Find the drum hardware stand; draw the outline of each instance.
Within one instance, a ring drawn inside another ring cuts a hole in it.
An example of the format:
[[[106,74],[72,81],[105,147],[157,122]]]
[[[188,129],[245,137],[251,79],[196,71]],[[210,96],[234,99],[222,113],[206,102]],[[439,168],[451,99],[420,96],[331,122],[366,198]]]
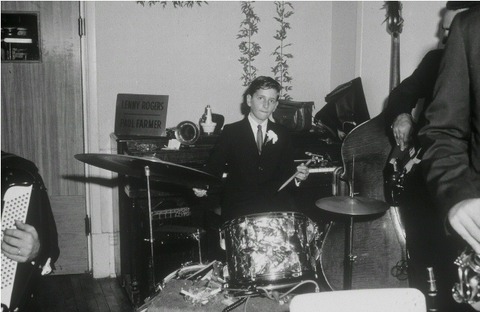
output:
[[[150,263],[152,283],[153,290],[156,291],[157,289],[155,278],[154,244],[153,232],[152,209],[151,199],[150,180],[150,170],[149,166],[145,166],[144,168],[145,172],[147,187],[147,200],[148,204],[149,226],[149,238],[144,240],[149,242],[150,244]]]
[[[358,256],[353,256],[353,222],[354,224],[353,216],[349,216],[349,224],[346,231],[346,237],[347,237],[345,250],[344,271],[344,290],[348,290],[352,289],[352,284],[353,264]]]
[[[162,288],[161,284],[157,285],[155,279],[155,269],[154,242],[155,240],[153,236],[153,232],[152,207],[151,199],[150,176],[150,169],[148,165],[144,167],[145,172],[147,187],[147,200],[148,204],[149,226],[149,238],[144,240],[150,242],[150,264],[152,284],[151,286],[154,292],[156,292]],[[203,265],[201,254],[200,229],[197,229],[196,233],[191,234],[196,241],[197,239],[199,250],[199,263]]]
[[[180,185],[203,184],[220,183],[220,179],[205,172],[161,160],[151,157],[141,157],[124,155],[106,154],[76,154],[75,158],[87,164],[128,176],[130,176],[142,179],[146,176],[149,220],[149,234],[142,233],[141,239],[146,242],[150,242],[150,254],[149,269],[151,269],[148,280],[147,285],[149,293],[153,290],[157,292],[161,290],[162,286],[161,282],[157,284],[155,273],[155,264],[153,222],[152,196],[150,186],[150,178],[155,176],[155,180]],[[136,279],[132,279],[130,284],[132,291],[138,287]],[[197,232],[201,232],[199,228]]]
[[[198,227],[196,232],[192,234],[193,238],[197,241],[198,245],[199,261],[200,264],[203,264],[202,258],[201,245],[200,232],[200,228],[199,230]]]
[[[344,290],[348,290],[352,289],[352,285],[353,265],[357,257],[353,255],[353,232],[354,220],[353,215],[350,215],[348,224],[345,235],[346,235],[345,255],[344,264]],[[355,155],[353,155],[352,162],[352,175],[350,185],[350,195],[349,193],[350,198],[353,198],[355,194],[354,191],[354,171]]]
[[[316,201],[316,206],[324,211],[335,213],[348,218],[343,219],[345,224],[345,235],[344,262],[343,289],[347,290],[352,289],[352,283],[353,265],[356,260],[357,256],[353,255],[353,238],[354,234],[353,232],[355,216],[364,216],[377,214],[386,212],[389,208],[389,205],[384,201],[355,195],[359,194],[354,192],[354,173],[355,155],[353,155],[352,166],[352,171],[351,178],[345,178],[349,191],[349,196],[337,195],[326,198],[322,198]],[[334,290],[327,279],[328,286]]]

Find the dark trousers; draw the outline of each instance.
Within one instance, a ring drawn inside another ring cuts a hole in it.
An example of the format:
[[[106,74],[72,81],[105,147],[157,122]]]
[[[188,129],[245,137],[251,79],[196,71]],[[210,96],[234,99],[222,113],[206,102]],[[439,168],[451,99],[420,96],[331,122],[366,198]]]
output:
[[[446,233],[443,219],[429,197],[421,172],[418,170],[413,172],[406,182],[405,190],[400,201],[400,210],[403,217],[405,227],[408,256],[408,270],[409,286],[418,289],[424,293],[427,299],[427,305],[429,304],[428,297],[429,288],[427,267],[433,267],[438,292],[436,299],[439,312],[453,312],[474,311],[469,305],[456,303],[452,296],[452,288],[458,280],[457,267],[454,262],[465,245],[455,237]]]

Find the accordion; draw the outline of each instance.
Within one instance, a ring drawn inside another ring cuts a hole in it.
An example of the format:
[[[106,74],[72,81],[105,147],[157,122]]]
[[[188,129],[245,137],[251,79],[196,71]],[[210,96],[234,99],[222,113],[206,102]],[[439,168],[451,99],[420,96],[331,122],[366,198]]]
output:
[[[41,275],[41,266],[48,262],[47,257],[53,256],[58,258],[58,246],[56,229],[51,212],[50,205],[42,179],[38,173],[37,167],[31,162],[22,158],[2,151],[2,183],[1,187],[2,195],[2,243],[5,235],[4,231],[8,229],[15,229],[15,220],[21,221],[34,227],[39,235],[49,239],[42,239],[41,250],[34,262],[19,263],[10,259],[2,253],[1,258],[2,273],[1,280],[1,301],[2,311],[14,311],[30,305],[35,283]],[[53,223],[51,233],[45,231],[45,224],[49,225],[51,219]],[[51,244],[50,239],[52,235],[55,240]],[[52,244],[57,249],[51,248]]]
[[[15,227],[15,219],[25,223],[28,211],[33,185],[25,186],[21,186],[12,186],[7,189],[2,199],[2,227],[1,238],[3,242],[3,234],[6,229],[11,229]],[[1,296],[2,310],[7,309],[7,311],[16,308],[16,304],[14,300],[12,303],[12,296],[15,283],[20,283],[25,282],[15,278],[17,274],[18,262],[6,257],[5,253],[1,253],[1,266],[2,270],[1,283]],[[22,285],[15,287],[20,289],[24,286]]]

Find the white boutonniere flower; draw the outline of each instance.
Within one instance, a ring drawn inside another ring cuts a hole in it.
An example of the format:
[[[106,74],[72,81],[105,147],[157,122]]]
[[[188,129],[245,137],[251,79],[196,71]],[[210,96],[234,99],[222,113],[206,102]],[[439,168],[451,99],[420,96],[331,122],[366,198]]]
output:
[[[266,136],[267,138],[266,143],[270,142],[271,140],[272,144],[274,144],[278,141],[278,137],[276,133],[271,130],[268,130]]]

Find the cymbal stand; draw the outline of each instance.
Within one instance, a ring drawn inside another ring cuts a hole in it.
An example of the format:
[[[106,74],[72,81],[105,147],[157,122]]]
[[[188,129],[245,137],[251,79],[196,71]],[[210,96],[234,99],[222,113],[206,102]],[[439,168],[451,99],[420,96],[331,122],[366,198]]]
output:
[[[353,215],[350,215],[349,218],[345,233],[346,243],[345,247],[344,270],[344,290],[348,290],[352,289],[353,262],[354,263],[357,257],[353,255],[353,230],[354,222]],[[352,177],[349,183],[350,189],[350,193],[349,195],[352,199],[354,196],[354,166],[355,158],[353,155],[352,166]]]
[[[203,264],[202,258],[201,241],[201,236],[200,229],[197,228],[196,232],[192,234],[193,238],[197,241],[198,245],[199,261],[200,264]]]
[[[352,289],[352,284],[353,264],[357,258],[353,254],[353,216],[350,216],[348,225],[346,229],[346,244],[345,248],[344,271],[344,290],[348,290]]]
[[[156,290],[155,276],[154,259],[154,242],[153,233],[152,210],[151,198],[150,181],[150,170],[149,166],[145,166],[144,168],[145,172],[147,187],[147,200],[148,204],[149,226],[149,238],[144,241],[149,241],[150,245],[150,260],[151,274],[153,289]]]

